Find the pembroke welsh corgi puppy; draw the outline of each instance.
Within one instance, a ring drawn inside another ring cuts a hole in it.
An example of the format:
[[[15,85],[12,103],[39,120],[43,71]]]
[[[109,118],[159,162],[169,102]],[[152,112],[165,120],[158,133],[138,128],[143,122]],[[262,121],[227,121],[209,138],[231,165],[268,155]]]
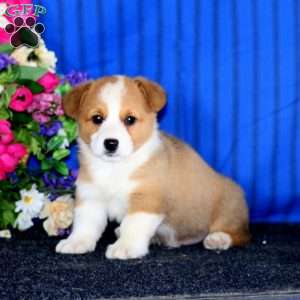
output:
[[[107,248],[106,257],[112,259],[130,259],[142,257],[148,253],[150,241],[154,238],[169,247],[177,247],[203,241],[205,249],[225,250],[232,246],[241,246],[249,241],[248,220],[248,211],[243,192],[240,187],[229,179],[218,174],[203,161],[197,153],[184,143],[158,130],[156,114],[164,107],[166,100],[165,92],[158,84],[143,78],[131,78],[123,76],[112,76],[89,82],[74,88],[65,98],[63,103],[66,114],[77,120],[79,127],[79,150],[80,170],[76,185],[76,200],[72,233],[68,238],[59,242],[56,248],[56,252],[76,254],[93,251],[107,225],[108,220],[114,220],[120,223],[117,233],[118,237],[116,242]]]

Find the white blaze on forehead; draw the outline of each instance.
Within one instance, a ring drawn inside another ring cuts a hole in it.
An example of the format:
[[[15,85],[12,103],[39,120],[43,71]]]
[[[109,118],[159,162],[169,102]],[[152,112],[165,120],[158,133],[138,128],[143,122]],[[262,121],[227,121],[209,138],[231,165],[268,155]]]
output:
[[[126,90],[125,82],[124,77],[118,76],[116,82],[112,82],[105,84],[99,92],[98,97],[100,101],[106,104],[107,110],[107,115],[104,121],[99,128],[91,137],[91,148],[94,153],[99,156],[106,157],[106,150],[103,142],[107,139],[116,139],[118,142],[118,147],[114,154],[115,156],[124,157],[130,155],[133,151],[133,145],[131,137],[128,132],[125,126],[120,118],[120,113],[122,104],[122,100],[125,94]]]
[[[100,91],[100,99],[106,104],[108,111],[108,117],[115,116],[119,116],[120,108],[121,110],[121,104],[123,96],[125,93],[125,87],[124,78],[120,76],[117,76],[118,80],[116,82],[112,83],[107,83]]]

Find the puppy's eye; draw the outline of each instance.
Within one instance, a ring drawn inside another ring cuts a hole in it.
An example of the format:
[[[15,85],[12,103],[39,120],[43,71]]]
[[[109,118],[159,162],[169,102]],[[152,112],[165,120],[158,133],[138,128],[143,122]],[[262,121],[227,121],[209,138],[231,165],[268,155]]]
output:
[[[97,125],[100,125],[104,120],[104,118],[100,115],[94,115],[92,118],[92,122]]]
[[[137,120],[136,117],[130,115],[128,116],[124,119],[124,122],[126,126],[130,126],[134,124],[136,121]]]

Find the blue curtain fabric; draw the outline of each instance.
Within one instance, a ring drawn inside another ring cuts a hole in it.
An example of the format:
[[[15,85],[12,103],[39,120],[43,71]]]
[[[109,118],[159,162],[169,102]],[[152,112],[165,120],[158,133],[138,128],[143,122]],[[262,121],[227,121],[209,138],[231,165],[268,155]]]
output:
[[[59,72],[66,73],[72,70],[86,70],[93,78],[111,74],[142,75],[159,82],[168,92],[168,105],[160,117],[161,128],[191,144],[216,170],[237,180],[245,189],[251,212],[252,221],[283,222],[300,222],[300,216],[300,72],[300,1],[285,0],[96,0],[42,0],[38,2],[47,8],[47,14],[39,19],[45,24],[46,30],[43,36],[49,48],[56,51],[59,60],[58,65]]]

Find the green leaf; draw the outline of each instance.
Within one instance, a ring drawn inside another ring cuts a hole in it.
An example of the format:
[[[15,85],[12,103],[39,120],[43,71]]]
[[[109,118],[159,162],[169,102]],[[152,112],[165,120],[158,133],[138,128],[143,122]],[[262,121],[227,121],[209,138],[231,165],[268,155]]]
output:
[[[77,138],[78,132],[77,128],[77,124],[73,119],[66,117],[68,118],[64,118],[62,122],[63,122],[63,127],[66,133],[68,141],[71,143],[72,142]]]
[[[40,151],[37,155],[37,159],[41,161],[43,161],[45,159],[45,155],[41,152]]]
[[[37,138],[33,136],[31,138],[30,148],[30,152],[31,152],[36,155],[39,153],[40,153],[41,147],[40,143],[39,142],[38,138]]]
[[[12,53],[15,48],[10,44],[4,44],[0,45],[0,53],[5,53],[9,54]]]
[[[0,201],[0,228],[6,228],[14,223],[16,217],[14,212],[15,208],[15,204],[6,200],[1,197],[3,199],[1,200]],[[14,196],[15,193],[8,190],[8,194],[6,191],[5,196],[10,198],[13,201],[15,201]],[[2,196],[1,193],[0,196]]]
[[[51,151],[58,148],[62,145],[64,141],[64,137],[60,136],[55,136],[53,137],[48,141],[47,148],[48,151]]]
[[[34,132],[39,132],[40,128],[39,123],[35,121],[31,121],[33,122],[29,122],[26,126],[28,129]]]
[[[3,211],[2,214],[2,222],[4,227],[7,227],[9,225],[13,225],[14,223],[16,218],[14,212],[10,210],[6,210],[8,211]]]
[[[41,169],[44,171],[50,170],[53,166],[53,161],[51,160],[46,159],[42,161],[41,165]]]
[[[0,107],[0,119],[9,119],[11,116],[11,111],[6,108],[2,107],[1,109]]]
[[[32,135],[31,134],[28,130],[24,128],[20,128],[19,130],[15,131],[15,139],[20,142],[28,146],[30,146],[31,140]]]
[[[70,154],[70,151],[67,149],[59,149],[55,151],[54,150],[53,157],[56,160],[60,160],[66,157]]]
[[[3,84],[14,83],[16,79],[17,79],[19,75],[19,71],[18,67],[14,66],[8,66],[7,70],[3,71],[0,72],[0,84]]]
[[[18,79],[17,82],[19,84],[25,86],[30,89],[33,94],[38,94],[43,92],[44,91],[44,87],[38,83],[32,80],[28,79]]]
[[[64,162],[60,161],[55,161],[54,164],[54,168],[56,171],[64,176],[66,176],[70,173],[69,172],[67,165]]]
[[[20,71],[19,78],[20,80],[24,80],[22,79],[36,81],[46,73],[47,73],[47,69],[45,68],[36,67],[24,66],[19,66],[19,73]]]
[[[4,91],[3,92],[1,96],[0,102],[0,106],[5,106],[7,109],[11,100],[12,95],[15,93],[16,89],[16,85],[8,85]]]
[[[0,210],[14,210],[15,206],[13,203],[6,200],[1,200],[0,203]]]
[[[68,83],[64,83],[66,84],[62,84],[58,86],[55,90],[57,92],[62,96],[63,96],[72,90],[72,86]]]
[[[28,123],[32,122],[32,118],[28,113],[18,112],[14,112],[13,117],[13,123],[15,126],[18,125],[28,124]]]

